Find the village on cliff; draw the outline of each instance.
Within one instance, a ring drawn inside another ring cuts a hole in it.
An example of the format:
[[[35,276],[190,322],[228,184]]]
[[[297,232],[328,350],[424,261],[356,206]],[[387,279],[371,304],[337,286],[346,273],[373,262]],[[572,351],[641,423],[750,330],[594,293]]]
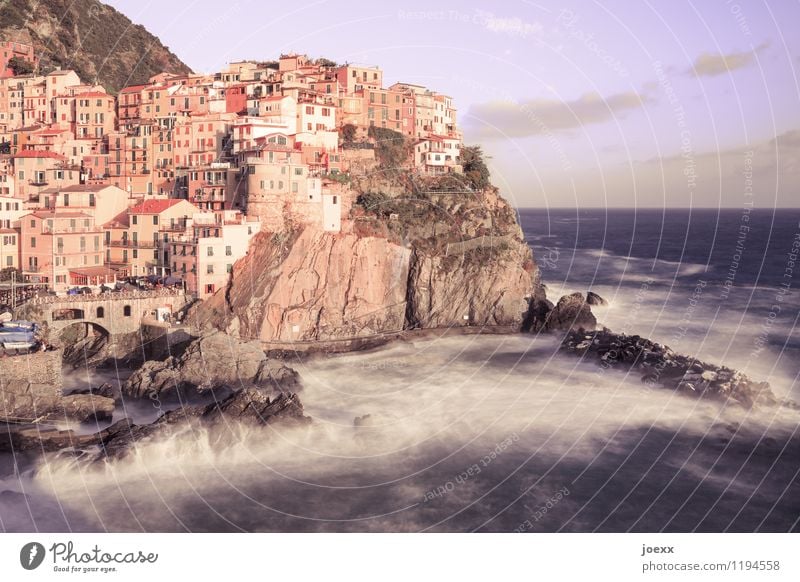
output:
[[[355,195],[348,185],[349,176],[375,168],[376,143],[399,135],[409,145],[406,158],[399,161],[407,172],[424,177],[462,173],[462,139],[451,98],[419,85],[396,83],[384,89],[382,69],[287,54],[271,62],[237,61],[214,75],[178,75],[164,72],[150,78],[147,84],[124,87],[115,97],[99,85],[88,84],[72,70],[39,71],[36,49],[25,43],[0,41],[0,279],[39,285],[60,294],[84,287],[96,288],[134,277],[179,283],[188,293],[202,300],[225,288],[236,261],[247,254],[250,241],[259,231],[279,232],[287,221],[332,233],[349,230]]]

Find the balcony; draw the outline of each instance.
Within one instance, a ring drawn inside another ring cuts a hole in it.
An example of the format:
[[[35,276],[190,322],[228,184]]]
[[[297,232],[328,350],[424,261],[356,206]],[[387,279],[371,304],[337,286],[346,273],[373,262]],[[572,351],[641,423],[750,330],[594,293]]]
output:
[[[69,234],[92,233],[98,234],[103,232],[101,228],[94,226],[84,227],[86,226],[65,227],[53,227],[43,226],[41,230],[42,234]]]
[[[159,230],[162,232],[184,232],[188,226],[185,224],[168,224],[160,226]]]
[[[116,247],[138,249],[152,249],[157,248],[157,243],[153,241],[144,241],[122,240],[117,241],[109,241],[105,244],[110,247]]]

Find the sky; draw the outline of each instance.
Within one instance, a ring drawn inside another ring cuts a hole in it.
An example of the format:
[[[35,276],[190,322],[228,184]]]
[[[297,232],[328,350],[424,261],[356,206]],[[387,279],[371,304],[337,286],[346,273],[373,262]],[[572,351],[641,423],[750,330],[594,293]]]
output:
[[[800,1],[726,0],[656,2],[652,0],[482,1],[407,1],[400,3],[325,0],[286,2],[251,0],[165,2],[161,0],[109,0],[105,1],[151,31],[196,72],[215,72],[234,59],[275,59],[280,53],[297,52],[338,61],[381,66],[386,86],[398,81],[422,84],[453,97],[466,144],[480,144],[488,157],[494,182],[517,207],[746,207],[800,207],[800,34]]]

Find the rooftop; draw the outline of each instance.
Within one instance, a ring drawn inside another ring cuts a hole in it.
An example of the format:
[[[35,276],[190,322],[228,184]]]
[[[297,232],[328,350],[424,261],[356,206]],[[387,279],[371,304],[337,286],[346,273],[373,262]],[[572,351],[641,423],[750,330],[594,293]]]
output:
[[[162,199],[160,200],[147,200],[130,208],[129,211],[132,214],[158,214],[180,203],[186,201],[181,199]]]

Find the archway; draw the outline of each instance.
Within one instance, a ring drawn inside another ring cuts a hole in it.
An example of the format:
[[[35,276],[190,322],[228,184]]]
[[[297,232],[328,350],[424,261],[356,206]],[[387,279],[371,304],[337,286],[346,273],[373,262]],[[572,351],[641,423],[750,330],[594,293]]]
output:
[[[107,329],[93,322],[79,321],[64,327],[58,335],[58,342],[63,349],[62,356],[62,363],[76,368],[83,366],[95,366],[106,359],[110,335]]]

